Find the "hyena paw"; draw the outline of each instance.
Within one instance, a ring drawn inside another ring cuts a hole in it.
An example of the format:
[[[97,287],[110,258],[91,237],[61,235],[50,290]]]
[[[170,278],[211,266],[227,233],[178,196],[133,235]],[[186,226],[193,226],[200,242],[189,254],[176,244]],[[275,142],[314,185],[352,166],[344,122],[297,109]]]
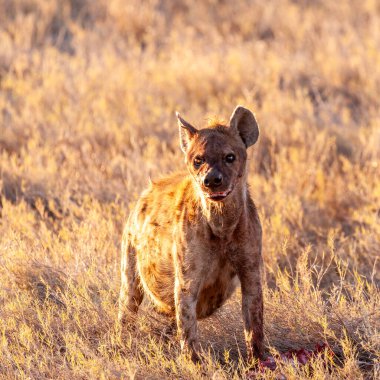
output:
[[[258,360],[263,360],[265,357],[264,352],[264,348],[262,344],[257,344],[259,345],[255,345],[250,349],[248,349],[247,356],[247,360],[249,363]]]
[[[137,317],[136,313],[128,312],[119,313],[118,318],[118,325],[121,329],[130,331],[135,330],[136,327]]]
[[[199,343],[195,341],[189,342],[187,342],[183,340],[181,340],[181,349],[184,354],[189,355],[193,363],[200,363],[201,361],[200,352],[201,348]]]

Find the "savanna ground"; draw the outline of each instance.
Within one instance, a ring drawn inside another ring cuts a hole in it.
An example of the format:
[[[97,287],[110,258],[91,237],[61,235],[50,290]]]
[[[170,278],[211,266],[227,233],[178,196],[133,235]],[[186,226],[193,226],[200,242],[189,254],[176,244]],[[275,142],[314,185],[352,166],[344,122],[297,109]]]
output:
[[[0,0],[0,377],[6,379],[107,379],[276,378],[281,374],[290,379],[342,379],[380,378],[380,270],[380,4],[377,0],[353,1],[207,1],[39,0]],[[161,334],[166,322],[146,303],[135,331],[120,333],[116,326],[121,231],[130,208],[149,180],[185,166],[179,147],[174,110],[178,110],[190,121],[199,126],[215,115],[227,118],[238,103],[254,110],[261,127],[259,143],[249,152],[251,192],[260,212],[264,230],[265,289],[265,324],[267,352],[273,354],[291,349],[312,348],[318,343],[327,342],[336,355],[329,361],[317,356],[307,367],[281,363],[275,372],[252,373],[242,359],[243,351],[239,293],[217,315],[199,324],[205,350],[201,367],[193,364],[181,354],[175,338]]]

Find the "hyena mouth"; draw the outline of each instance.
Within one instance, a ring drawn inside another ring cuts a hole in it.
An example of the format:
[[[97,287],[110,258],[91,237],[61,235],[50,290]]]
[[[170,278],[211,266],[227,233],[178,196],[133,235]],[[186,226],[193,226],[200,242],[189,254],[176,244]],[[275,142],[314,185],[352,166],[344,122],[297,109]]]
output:
[[[232,191],[232,188],[231,188],[227,190],[222,192],[218,192],[208,193],[206,194],[208,198],[214,201],[221,201],[225,199]]]

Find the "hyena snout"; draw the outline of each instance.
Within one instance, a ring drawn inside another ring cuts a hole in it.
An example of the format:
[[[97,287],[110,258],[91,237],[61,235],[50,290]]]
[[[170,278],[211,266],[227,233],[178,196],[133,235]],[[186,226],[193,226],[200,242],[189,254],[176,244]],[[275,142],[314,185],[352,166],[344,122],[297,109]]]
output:
[[[203,180],[203,183],[206,188],[214,189],[215,188],[219,187],[223,182],[223,176],[221,172],[216,169],[211,169],[205,176]]]

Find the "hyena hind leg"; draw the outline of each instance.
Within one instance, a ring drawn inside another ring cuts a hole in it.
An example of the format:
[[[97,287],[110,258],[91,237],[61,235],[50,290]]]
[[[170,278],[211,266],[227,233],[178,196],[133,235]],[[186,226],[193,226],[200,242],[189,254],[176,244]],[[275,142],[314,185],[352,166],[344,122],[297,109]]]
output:
[[[133,247],[128,243],[123,245],[122,249],[121,272],[121,284],[119,302],[118,321],[123,324],[134,318],[143,299],[144,295],[141,285],[139,274],[137,269],[136,254],[134,247]]]

